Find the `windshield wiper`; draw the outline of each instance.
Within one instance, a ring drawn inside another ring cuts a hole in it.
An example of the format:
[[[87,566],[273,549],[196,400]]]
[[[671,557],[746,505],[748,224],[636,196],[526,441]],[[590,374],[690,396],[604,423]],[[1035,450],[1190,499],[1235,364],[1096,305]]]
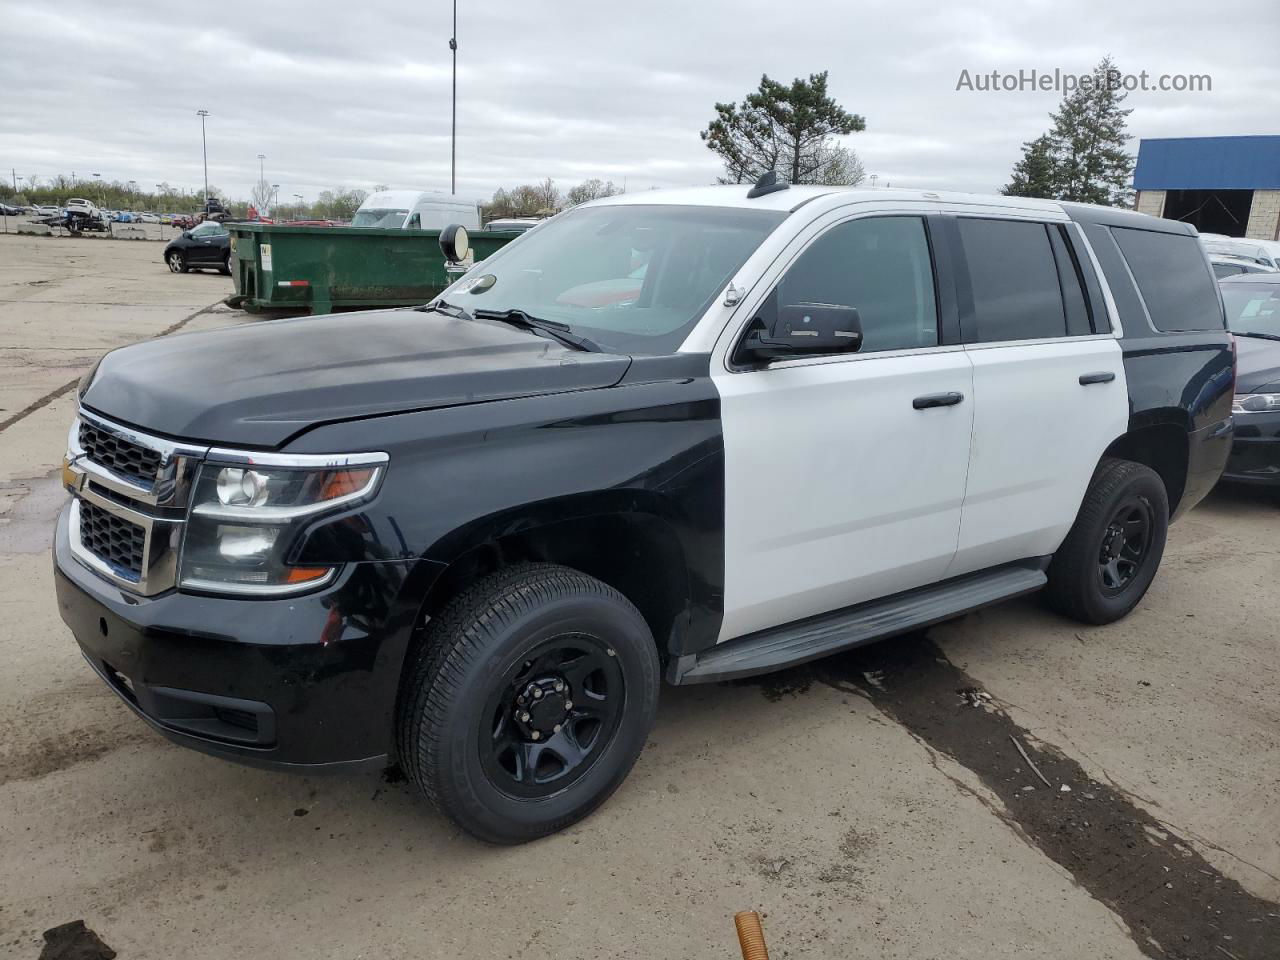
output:
[[[442,300],[437,300],[414,309],[418,312],[438,312],[444,315],[460,319],[471,320],[476,319],[466,309]]]
[[[600,352],[601,348],[591,340],[571,332],[571,328],[564,324],[532,316],[521,309],[514,308],[507,310],[494,310],[478,309],[474,311],[474,318],[502,322],[548,336],[577,351]]]
[[[1239,336],[1262,339],[1276,341],[1280,341],[1280,335],[1248,331],[1232,331],[1234,335]]]

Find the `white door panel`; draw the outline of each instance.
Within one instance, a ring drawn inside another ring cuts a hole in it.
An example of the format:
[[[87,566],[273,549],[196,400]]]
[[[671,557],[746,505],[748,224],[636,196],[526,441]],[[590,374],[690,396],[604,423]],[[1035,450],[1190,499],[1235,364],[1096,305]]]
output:
[[[974,414],[972,364],[963,348],[945,348],[913,353],[872,355],[835,361],[792,363],[758,371],[716,374],[721,399],[726,463],[726,571],[722,640],[934,582],[944,576],[956,550]],[[962,393],[964,400],[958,405],[914,410],[914,398],[944,392]]]
[[[967,350],[973,364],[974,434],[958,549],[948,577],[1015,560],[1052,554],[1059,547],[1075,519],[1092,473],[1106,447],[1128,427],[1128,397],[1120,345],[1111,337],[1065,339],[1012,345],[971,345]],[[1115,374],[1111,382],[1080,385],[1080,376],[1095,373]]]

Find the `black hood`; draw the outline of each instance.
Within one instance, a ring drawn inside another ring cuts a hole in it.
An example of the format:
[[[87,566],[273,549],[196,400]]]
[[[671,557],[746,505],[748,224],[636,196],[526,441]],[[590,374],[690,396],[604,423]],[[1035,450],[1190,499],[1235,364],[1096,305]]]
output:
[[[1237,370],[1236,393],[1241,394],[1261,392],[1280,392],[1280,341],[1236,335],[1238,365]]]
[[[228,445],[274,448],[301,430],[325,422],[390,413],[611,386],[620,380],[630,364],[630,357],[577,351],[523,330],[490,322],[461,320],[416,310],[395,310],[256,322],[214,331],[164,337],[119,349],[105,356],[81,402],[110,419],[172,437]]]

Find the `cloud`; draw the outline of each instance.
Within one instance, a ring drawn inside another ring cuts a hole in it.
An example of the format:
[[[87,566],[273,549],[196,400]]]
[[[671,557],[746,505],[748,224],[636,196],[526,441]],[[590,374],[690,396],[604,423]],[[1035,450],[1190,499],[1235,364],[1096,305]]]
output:
[[[847,108],[867,117],[867,131],[847,139],[881,183],[990,192],[1004,182],[1023,142],[1043,132],[1059,94],[957,92],[960,71],[1084,70],[1109,52],[1127,72],[1211,74],[1212,93],[1133,93],[1130,131],[1137,136],[1273,133],[1280,106],[1280,71],[1268,45],[1280,32],[1280,8],[1264,4],[1250,10],[1247,31],[1238,19],[1207,16],[1202,2],[1139,0],[1123,5],[1085,0],[1067,9],[1049,0],[1013,0],[953,5],[709,0],[622,5],[570,0],[545,5],[505,0],[459,0],[458,184],[460,192],[487,197],[496,187],[553,176],[563,187],[595,175],[638,189],[712,182],[720,167],[698,138],[717,100],[740,100],[766,72],[783,80],[827,68],[833,93]],[[285,195],[384,183],[405,188],[448,189],[450,167],[450,8],[447,2],[224,0],[206,9],[147,0],[5,0],[5,51],[0,60],[0,163],[24,176],[77,172],[199,189],[202,178],[198,108],[209,109],[209,179],[232,196],[248,196],[263,152],[268,177]]]

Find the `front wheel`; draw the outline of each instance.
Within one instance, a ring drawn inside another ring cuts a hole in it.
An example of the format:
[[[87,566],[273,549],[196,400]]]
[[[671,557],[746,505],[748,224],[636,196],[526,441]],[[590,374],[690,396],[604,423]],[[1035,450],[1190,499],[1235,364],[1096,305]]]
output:
[[[455,598],[431,624],[404,682],[399,702],[398,747],[404,770],[439,810],[473,835],[490,843],[518,844],[558,831],[588,815],[612,794],[637,760],[655,718],[660,668],[655,644],[643,617],[625,597],[600,581],[568,568],[546,564],[522,564],[483,579]]]
[[[166,255],[166,262],[172,273],[186,273],[189,269],[184,256],[181,251],[173,250]]]
[[[1056,611],[1086,623],[1103,625],[1126,616],[1144,596],[1158,569],[1166,542],[1169,513],[1167,493],[1163,481],[1152,469],[1136,462],[1107,458],[1102,461],[1093,477],[1076,520],[1049,567],[1046,599]]]
[[[219,268],[219,271],[226,276],[231,276],[230,255],[229,253],[222,258]]]

